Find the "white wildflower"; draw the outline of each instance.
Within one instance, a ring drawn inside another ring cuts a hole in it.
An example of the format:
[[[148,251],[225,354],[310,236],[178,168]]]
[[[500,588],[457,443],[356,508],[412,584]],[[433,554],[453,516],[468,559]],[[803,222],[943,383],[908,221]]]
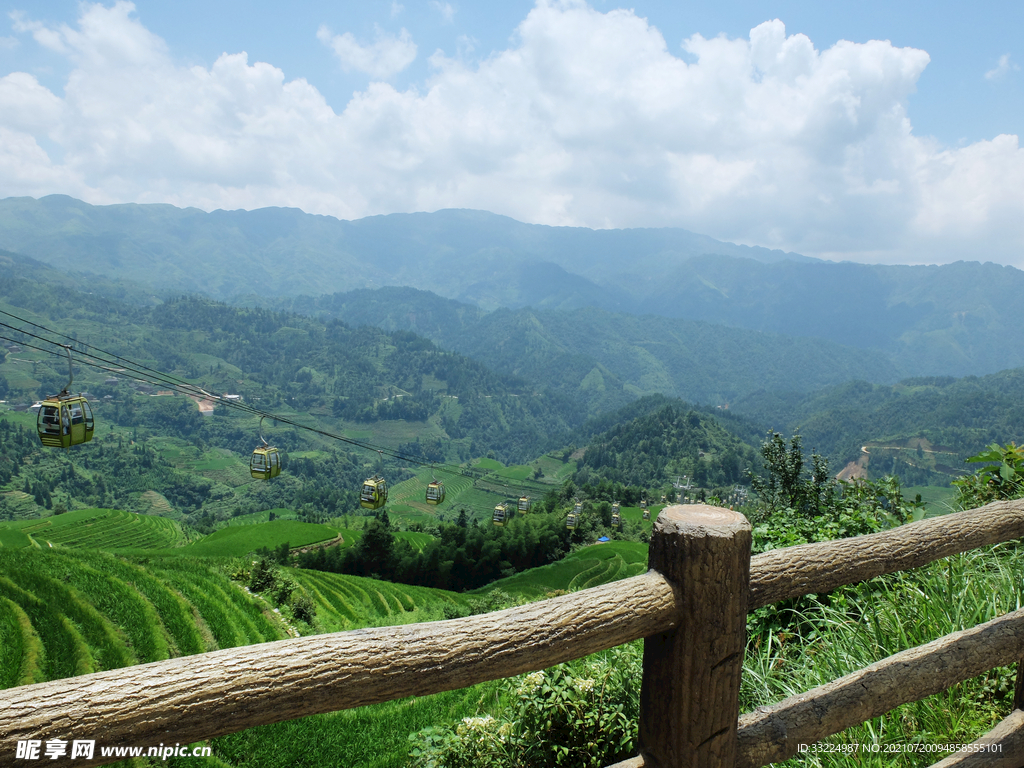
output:
[[[593,691],[595,683],[593,679],[575,678],[573,682],[574,687],[581,693],[589,693]]]
[[[525,676],[520,684],[517,688],[517,695],[527,695],[537,690],[542,684],[544,680],[544,671],[536,671]]]

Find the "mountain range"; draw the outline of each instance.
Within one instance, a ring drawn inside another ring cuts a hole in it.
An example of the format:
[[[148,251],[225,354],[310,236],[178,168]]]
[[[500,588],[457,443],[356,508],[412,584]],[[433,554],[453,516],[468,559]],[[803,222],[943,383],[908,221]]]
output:
[[[331,294],[403,286],[429,292],[472,308],[452,310],[487,325],[541,322],[556,347],[602,364],[634,394],[665,390],[691,398],[728,400],[737,393],[706,379],[699,389],[667,390],[644,362],[619,357],[628,374],[605,362],[622,337],[650,349],[679,338],[679,366],[696,357],[718,354],[701,340],[701,327],[642,320],[645,315],[806,339],[809,347],[828,342],[871,352],[862,371],[847,371],[838,363],[835,378],[826,382],[808,365],[806,386],[789,386],[802,392],[849,373],[881,383],[903,376],[980,375],[1024,365],[1024,328],[1016,320],[1024,285],[1024,271],[989,263],[965,262],[942,266],[892,266],[826,262],[795,254],[727,243],[679,229],[598,230],[532,225],[482,211],[460,210],[374,216],[350,222],[283,208],[207,212],[164,205],[93,206],[66,196],[0,199],[0,248],[32,257],[59,270],[139,283],[164,296],[189,291],[239,303],[283,303],[302,313]],[[452,348],[478,344],[482,356],[489,351],[493,338],[440,340],[439,335],[454,333],[450,325],[434,334],[421,327],[417,330]],[[404,327],[422,326],[418,320],[396,320],[409,309],[396,304],[389,316],[362,321]],[[768,365],[763,376],[764,388],[780,386]],[[801,364],[796,352],[784,363],[798,376]],[[531,309],[533,317],[501,315],[501,311]],[[616,329],[610,341],[595,332],[597,326]],[[377,303],[398,301],[398,293],[384,291]],[[862,364],[849,353],[848,367]],[[496,313],[490,321],[476,311]]]

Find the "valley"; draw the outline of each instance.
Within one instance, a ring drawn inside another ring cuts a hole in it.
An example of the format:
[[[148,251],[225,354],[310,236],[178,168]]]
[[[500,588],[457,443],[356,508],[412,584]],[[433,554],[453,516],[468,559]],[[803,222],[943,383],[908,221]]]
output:
[[[0,204],[1,247],[0,289],[0,689],[307,635],[465,618],[644,574],[654,520],[669,503],[705,503],[735,508],[754,521],[754,552],[874,532],[958,510],[968,497],[954,483],[976,468],[964,462],[994,444],[1024,443],[1024,377],[1009,333],[994,352],[988,340],[1005,329],[993,319],[1008,296],[994,291],[949,324],[933,306],[948,299],[947,273],[968,284],[990,266],[914,274],[841,265],[721,243],[677,230],[600,234],[528,226],[468,211],[341,223],[288,210],[207,214],[164,207],[91,207],[68,199]],[[513,681],[267,726],[213,739],[212,768],[329,764],[343,748],[356,766],[409,765],[411,738],[482,713],[505,717]],[[883,580],[750,615],[748,675],[781,696],[786,672],[813,677],[782,645],[794,639],[849,641],[830,611],[839,605],[858,618],[888,589],[896,616],[900,587]],[[74,392],[86,392],[97,422],[92,440],[67,450],[42,448],[36,433],[38,403],[68,380],[66,343],[71,349]],[[196,260],[200,241],[170,235],[186,221],[233,252],[266,240],[264,276],[217,277]],[[1006,706],[1006,671],[966,685],[953,711],[977,730]],[[985,600],[1019,552],[1008,547],[978,554],[978,583],[964,565],[965,589]],[[633,266],[650,271],[642,287],[610,267],[619,248],[645,243]],[[268,480],[254,478],[249,458],[259,446],[278,449],[282,473]],[[900,636],[911,647],[975,621],[959,615]],[[288,279],[273,265],[297,247],[321,254]],[[884,722],[888,740],[911,737],[920,709]],[[371,477],[385,479],[387,504],[360,506],[360,490]],[[636,645],[577,663],[599,665],[640,663]],[[432,266],[447,258],[472,267],[442,289]],[[934,589],[952,570],[907,576],[906,591]],[[857,334],[843,331],[855,299],[862,304]],[[826,307],[838,279],[851,295]],[[432,504],[424,490],[441,481],[444,499]],[[121,255],[106,262],[94,255],[100,243]],[[760,706],[763,694],[744,691],[744,706]],[[347,269],[363,282],[330,282]],[[741,282],[743,274],[762,284],[760,295]],[[24,222],[35,221],[47,237],[33,236]]]

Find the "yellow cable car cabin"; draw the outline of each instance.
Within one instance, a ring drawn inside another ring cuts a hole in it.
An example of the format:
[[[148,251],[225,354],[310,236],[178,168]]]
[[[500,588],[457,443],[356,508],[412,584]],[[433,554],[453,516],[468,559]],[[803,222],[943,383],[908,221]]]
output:
[[[360,495],[360,506],[372,510],[382,507],[387,502],[388,492],[386,481],[381,476],[375,476],[364,481]]]
[[[252,478],[267,480],[279,476],[281,469],[281,457],[278,449],[265,444],[254,449],[250,462],[250,470]]]
[[[613,515],[618,514],[620,513],[621,507],[620,503],[619,502],[615,502],[612,506],[612,513]]]
[[[518,512],[521,514],[525,514],[529,512],[532,505],[531,500],[529,496],[521,496],[518,501]]]
[[[650,510],[645,508],[642,513],[642,516],[643,520],[650,520]]]
[[[68,448],[73,445],[79,445],[91,440],[94,432],[94,419],[88,402],[84,397],[68,395],[64,392],[43,400],[37,414],[37,429],[39,438],[43,446]]]
[[[493,519],[493,524],[499,526],[503,526],[508,516],[508,507],[505,503],[501,503],[494,508]]]
[[[621,527],[622,521],[620,512],[616,510],[612,513],[611,522],[612,527]]]
[[[567,515],[566,522],[566,526],[568,530],[573,530],[577,527],[578,521],[578,515],[574,512],[572,512]]]
[[[445,487],[443,483],[435,480],[427,485],[425,499],[427,504],[438,505],[442,503],[445,499]]]

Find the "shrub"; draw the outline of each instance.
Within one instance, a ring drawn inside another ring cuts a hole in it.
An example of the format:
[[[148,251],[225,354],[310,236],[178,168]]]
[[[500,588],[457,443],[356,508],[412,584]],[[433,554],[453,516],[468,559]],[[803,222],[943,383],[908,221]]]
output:
[[[981,467],[974,474],[957,479],[952,483],[958,489],[958,503],[965,509],[979,507],[996,500],[1020,498],[1024,493],[1024,446],[1019,447],[1012,442],[1004,446],[993,443],[984,451],[967,459],[966,462],[992,462],[987,466]]]
[[[260,557],[253,565],[250,573],[249,586],[252,591],[257,592],[262,592],[273,589],[276,585],[277,577],[275,563],[266,557]]]
[[[303,592],[293,594],[290,605],[294,619],[312,625],[316,615],[316,608],[315,604],[309,596]]]
[[[465,718],[453,726],[427,728],[411,736],[411,765],[415,768],[517,768],[554,766],[598,768],[635,753],[639,710],[639,682],[642,672],[642,644],[634,643],[583,659],[504,681],[502,690],[505,707],[496,715]]]

